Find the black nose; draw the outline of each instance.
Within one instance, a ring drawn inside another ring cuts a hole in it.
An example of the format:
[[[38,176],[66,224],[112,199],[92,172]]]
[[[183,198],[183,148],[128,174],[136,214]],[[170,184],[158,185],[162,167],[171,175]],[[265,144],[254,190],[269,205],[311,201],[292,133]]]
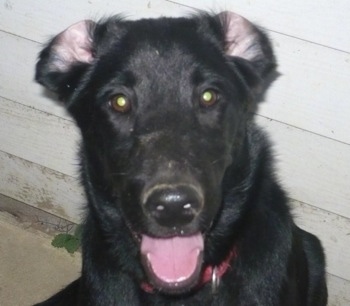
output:
[[[195,188],[187,185],[181,186],[183,185],[168,186],[161,185],[151,188],[151,189],[146,197],[145,206],[146,213],[156,220],[157,223],[163,226],[169,227],[182,226],[191,222],[199,213],[202,207],[203,197],[199,191]]]

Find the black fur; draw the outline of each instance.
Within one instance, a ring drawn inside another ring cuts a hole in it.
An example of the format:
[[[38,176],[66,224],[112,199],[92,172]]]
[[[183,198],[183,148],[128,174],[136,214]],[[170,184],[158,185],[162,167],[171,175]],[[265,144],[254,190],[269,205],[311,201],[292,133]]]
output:
[[[62,33],[52,40],[40,54],[36,72],[36,80],[57,94],[78,125],[82,132],[81,159],[82,180],[88,199],[88,207],[83,236],[83,265],[81,277],[49,300],[36,305],[236,305],[322,306],[327,304],[323,250],[316,237],[298,228],[293,222],[285,194],[275,178],[269,144],[263,132],[255,125],[252,112],[275,66],[275,59],[268,39],[262,31],[250,24],[255,38],[242,55],[229,54],[227,32],[230,23],[221,16],[200,15],[187,18],[167,18],[127,21],[119,17],[111,18],[98,23],[86,22],[87,36],[83,50],[88,53],[88,61],[63,56],[60,47],[66,48]],[[143,235],[158,237],[190,236],[200,232],[204,238],[203,265],[218,266],[234,247],[236,255],[230,262],[230,267],[222,277],[217,292],[213,293],[210,282],[198,288],[196,278],[178,290],[160,285],[147,273],[141,259],[139,238]],[[158,196],[151,190],[160,184],[167,184],[160,192],[184,196],[180,187],[194,186],[198,206],[188,217],[177,211],[173,214],[160,212],[148,207],[149,198]],[[123,112],[113,109],[110,100],[122,93],[131,103],[131,108]],[[210,88],[217,100],[211,106],[201,105],[201,95]],[[149,293],[140,288],[144,281],[154,284],[154,292]]]

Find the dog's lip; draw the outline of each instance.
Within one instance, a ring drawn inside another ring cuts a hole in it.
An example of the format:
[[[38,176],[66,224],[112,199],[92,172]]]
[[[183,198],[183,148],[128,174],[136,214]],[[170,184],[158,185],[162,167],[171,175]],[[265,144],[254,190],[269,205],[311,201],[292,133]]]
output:
[[[161,235],[152,233],[147,231],[137,230],[133,229],[133,227],[128,223],[127,222],[127,226],[133,237],[134,241],[140,244],[142,240],[142,235],[146,235],[155,238],[164,239],[176,237],[182,237],[191,236],[196,234],[199,233],[204,237],[206,236],[206,232],[198,231],[189,231],[184,229],[176,228],[175,227],[166,234]]]
[[[200,233],[202,236],[205,241],[206,233],[200,232],[196,232],[192,233],[192,232],[187,233],[187,232],[181,230],[179,233],[174,233],[167,235],[159,236],[161,235],[154,235],[146,233],[137,232],[132,230],[130,230],[133,238],[136,243],[140,246],[141,245],[142,237],[143,235],[147,235],[155,238],[164,239],[168,239],[176,237],[184,237],[193,235],[197,233]]]

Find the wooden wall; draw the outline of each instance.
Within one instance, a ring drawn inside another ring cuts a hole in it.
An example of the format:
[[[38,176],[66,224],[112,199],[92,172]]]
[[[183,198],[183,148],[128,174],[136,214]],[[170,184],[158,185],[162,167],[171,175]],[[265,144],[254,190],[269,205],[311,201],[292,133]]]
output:
[[[45,96],[41,87],[33,82],[34,64],[43,42],[76,21],[124,12],[131,18],[148,17],[163,15],[176,16],[188,13],[191,7],[219,11],[223,9],[233,10],[258,23],[267,30],[273,42],[279,62],[279,71],[281,75],[273,85],[259,111],[257,121],[269,132],[274,143],[280,180],[289,192],[297,222],[300,226],[318,235],[326,248],[331,298],[330,305],[350,305],[350,91],[350,0],[289,1],[257,0],[214,1],[206,0],[176,0],[172,1],[158,0],[111,1],[81,0],[70,1],[66,0],[0,0],[0,193],[6,196],[75,222],[80,221],[84,196],[77,178],[77,162],[76,149],[80,136],[71,119],[59,105],[54,103]]]

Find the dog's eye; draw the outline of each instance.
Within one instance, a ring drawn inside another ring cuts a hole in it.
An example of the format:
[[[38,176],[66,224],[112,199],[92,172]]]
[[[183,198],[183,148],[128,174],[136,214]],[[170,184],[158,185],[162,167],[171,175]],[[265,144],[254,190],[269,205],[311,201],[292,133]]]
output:
[[[218,98],[217,93],[213,90],[209,89],[204,91],[203,91],[200,97],[200,101],[201,105],[208,107],[213,105],[217,102]]]
[[[126,96],[122,94],[120,94],[113,96],[110,100],[110,104],[113,109],[118,112],[124,113],[129,111],[131,108],[131,103],[130,99]]]

